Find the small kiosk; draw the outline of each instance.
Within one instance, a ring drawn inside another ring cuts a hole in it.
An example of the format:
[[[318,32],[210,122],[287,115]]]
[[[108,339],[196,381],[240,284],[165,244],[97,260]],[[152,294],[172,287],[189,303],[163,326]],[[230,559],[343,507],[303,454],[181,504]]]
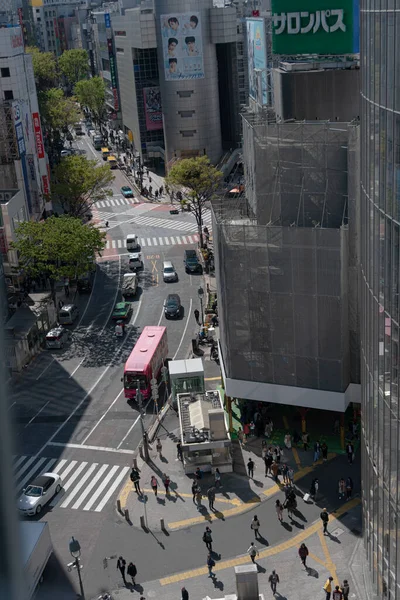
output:
[[[177,395],[183,393],[201,392],[202,394],[205,390],[204,373],[203,363],[199,357],[194,359],[178,360],[170,361],[168,365],[173,406],[177,408]]]

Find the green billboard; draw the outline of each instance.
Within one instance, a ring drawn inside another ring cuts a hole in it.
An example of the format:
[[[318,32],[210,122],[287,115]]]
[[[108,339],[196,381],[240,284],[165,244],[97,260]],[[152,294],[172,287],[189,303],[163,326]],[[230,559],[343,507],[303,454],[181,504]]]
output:
[[[339,55],[359,53],[359,7],[358,0],[297,0],[272,0],[272,19],[273,53],[283,55],[302,55],[306,54],[329,55]]]

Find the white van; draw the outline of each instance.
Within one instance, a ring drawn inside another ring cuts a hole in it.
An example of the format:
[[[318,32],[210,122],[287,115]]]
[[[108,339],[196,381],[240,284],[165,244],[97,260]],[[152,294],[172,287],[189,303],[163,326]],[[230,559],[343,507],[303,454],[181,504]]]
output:
[[[63,305],[60,310],[58,320],[61,325],[68,325],[73,324],[76,319],[78,318],[79,314],[79,310],[77,306],[73,304]]]
[[[126,240],[126,249],[130,252],[135,251],[138,247],[138,237],[134,234],[128,234]]]

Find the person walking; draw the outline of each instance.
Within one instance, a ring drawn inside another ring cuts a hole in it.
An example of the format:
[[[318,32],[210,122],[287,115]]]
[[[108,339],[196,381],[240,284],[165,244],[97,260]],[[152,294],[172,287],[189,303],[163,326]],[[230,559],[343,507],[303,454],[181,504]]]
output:
[[[280,582],[279,577],[275,570],[273,570],[269,577],[268,581],[269,581],[273,595],[274,594],[275,596],[276,592],[277,584]]]
[[[349,598],[350,589],[347,578],[343,581],[342,590],[343,596],[343,600],[348,600]]]
[[[183,461],[183,456],[182,451],[181,442],[177,442],[176,446],[177,454],[177,460]]]
[[[304,452],[308,450],[309,442],[309,437],[307,432],[304,432],[302,435],[302,440]]]
[[[160,440],[160,438],[157,438],[156,446],[156,450],[158,454],[160,459],[162,459],[162,444]]]
[[[283,464],[281,468],[282,476],[284,485],[288,483],[288,468],[287,464]]]
[[[206,545],[207,549],[211,552],[212,552],[212,533],[211,529],[207,526],[204,533],[203,534],[203,541]]]
[[[282,504],[279,499],[276,500],[276,504],[275,506],[278,518],[278,519],[282,524],[283,520],[283,510],[284,508]]]
[[[253,478],[254,476],[254,469],[255,465],[254,461],[250,458],[247,464],[248,474],[249,478]]]
[[[338,585],[337,585],[333,591],[332,594],[332,600],[343,600],[343,594]]]
[[[132,482],[133,482],[135,487],[135,491],[140,495],[142,495],[139,482],[140,482],[140,476],[138,470],[134,467],[133,467],[130,474],[130,478]]]
[[[200,510],[202,505],[201,500],[202,502],[202,491],[200,486],[197,486],[196,497],[197,509]]]
[[[199,489],[200,489],[198,484],[197,481],[194,481],[192,485],[191,492],[192,490],[193,499],[193,503],[195,503],[195,500]]]
[[[326,462],[328,459],[328,447],[326,443],[327,442],[323,442],[321,446],[322,456],[323,462]]]
[[[319,487],[319,483],[317,478],[314,478],[312,481],[310,488],[310,495],[313,500],[316,500],[317,495]]]
[[[267,449],[267,453],[264,463],[265,461],[265,477],[267,477],[269,472],[271,471],[271,467],[273,462],[272,454],[269,449],[268,451]]]
[[[339,480],[338,485],[338,489],[339,499],[343,499],[345,497],[346,489],[346,484],[344,479],[343,477]]]
[[[220,488],[222,486],[221,479],[221,475],[218,467],[217,469],[216,467],[214,475],[215,485],[216,488]]]
[[[350,442],[349,442],[346,447],[346,451],[348,459],[348,463],[351,464],[353,464],[354,452],[354,447],[352,443]]]
[[[132,581],[132,585],[136,586],[135,580],[137,573],[137,569],[135,565],[131,562],[130,562],[127,569],[127,574],[131,577]]]
[[[256,515],[255,514],[251,523],[251,528],[254,532],[255,538],[259,537],[259,533],[260,523]]]
[[[255,542],[251,542],[250,546],[247,551],[253,563],[257,562],[255,560],[255,559],[258,554],[259,556],[259,552],[257,548],[254,543]]]
[[[352,495],[353,486],[353,482],[351,477],[349,475],[346,480],[346,501],[350,500]]]
[[[198,309],[195,309],[194,311],[194,315],[197,325],[200,325],[200,319],[199,321],[200,313]]]
[[[209,577],[213,577],[216,575],[212,572],[212,568],[215,566],[215,562],[212,558],[210,553],[209,552],[207,559],[207,565],[209,573]]]
[[[156,477],[153,475],[152,474],[151,481],[151,486],[154,493],[157,498],[158,485],[158,482]]]
[[[307,546],[303,543],[302,543],[298,551],[298,553],[302,563],[306,570],[307,570],[306,560],[309,553]]]
[[[121,556],[120,555],[117,561],[117,568],[120,572],[124,583],[126,586],[125,571],[126,567],[126,563],[125,559]]]
[[[207,495],[209,503],[209,509],[213,511],[214,509],[214,505],[216,493],[216,491],[215,487],[211,486],[207,491]]]
[[[271,466],[272,473],[273,475],[274,481],[278,484],[280,483],[279,476],[279,466],[277,462],[275,461],[274,461]]]
[[[323,509],[320,514],[320,517],[323,524],[323,533],[324,535],[328,534],[327,527],[329,520],[329,515],[326,508],[323,508]]]
[[[171,481],[169,477],[164,472],[163,477],[163,481],[165,489],[166,495],[169,495],[169,489]]]
[[[294,484],[294,469],[291,467],[289,467],[288,472],[288,480],[291,486],[295,485]]]
[[[313,461],[314,463],[318,461],[319,460],[320,452],[320,443],[318,439],[314,444],[314,454]]]
[[[330,600],[332,589],[332,584],[333,578],[331,575],[326,581],[324,586],[323,587],[324,592],[325,590],[326,596],[326,600]]]
[[[182,587],[181,590],[181,600],[189,600],[189,594],[185,587]]]

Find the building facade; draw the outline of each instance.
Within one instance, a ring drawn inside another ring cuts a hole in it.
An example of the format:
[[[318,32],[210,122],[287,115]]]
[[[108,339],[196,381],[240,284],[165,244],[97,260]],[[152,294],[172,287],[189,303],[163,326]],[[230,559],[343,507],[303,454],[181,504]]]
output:
[[[42,51],[48,52],[52,52],[57,56],[61,55],[63,51],[75,48],[86,48],[86,19],[89,7],[89,3],[85,0],[72,1],[70,0],[32,0],[31,4],[33,28],[33,36],[37,44]]]
[[[382,599],[400,599],[400,522],[399,475],[400,471],[399,390],[399,334],[400,220],[400,85],[396,75],[400,72],[399,55],[400,41],[397,28],[400,23],[400,14],[389,5],[373,1],[361,5],[361,69],[362,73],[361,148],[361,300],[362,435],[362,471],[364,536],[370,567],[374,577],[375,590]]]

